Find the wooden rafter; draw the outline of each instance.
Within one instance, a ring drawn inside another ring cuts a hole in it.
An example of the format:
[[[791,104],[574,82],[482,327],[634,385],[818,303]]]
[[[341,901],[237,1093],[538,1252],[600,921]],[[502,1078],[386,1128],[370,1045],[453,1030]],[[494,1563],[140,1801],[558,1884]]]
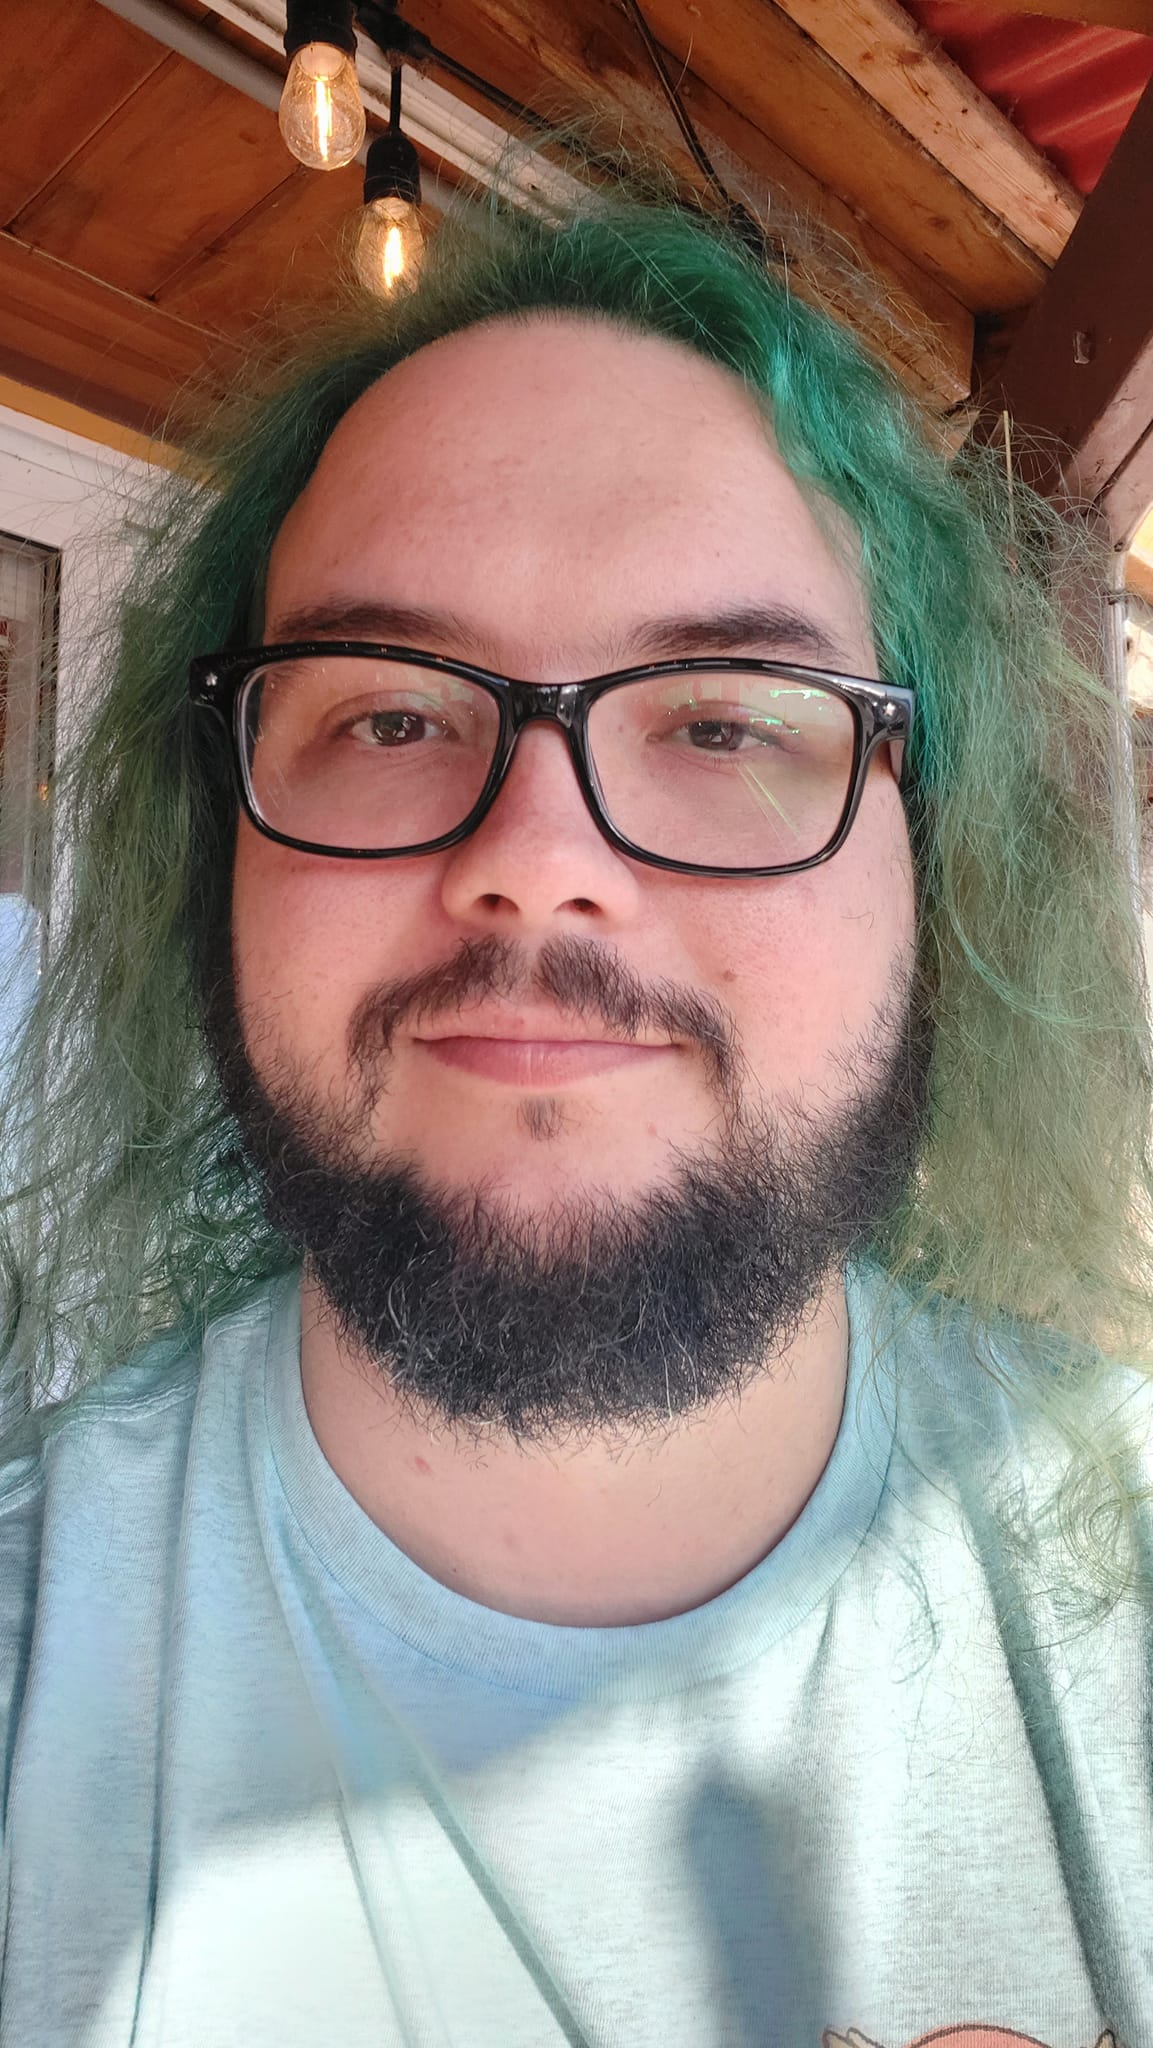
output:
[[[872,311],[862,300],[859,323],[866,334],[941,405],[955,404],[970,389],[965,313],[977,308],[1027,306],[1045,277],[1045,266],[918,147],[778,10],[764,9],[786,38],[790,61],[783,69],[733,37],[733,0],[709,8],[709,39],[697,39],[690,68],[677,29],[650,0],[647,10],[696,122],[728,146],[754,190],[776,189],[824,223],[879,273]],[[631,143],[659,151],[691,182],[698,181],[635,31],[612,0],[473,0],[466,12],[451,0],[407,0],[406,15],[437,44],[517,98],[562,117],[576,106],[594,111]],[[885,298],[892,300],[903,335],[894,349]]]
[[[853,324],[862,326],[915,390],[937,406],[957,404],[970,390],[974,325],[971,313],[960,301],[769,140],[767,136],[694,77],[680,77],[679,86],[700,135],[730,190],[760,218],[783,202],[798,222],[822,224],[823,238],[804,233],[805,253],[795,239],[791,251],[792,275]],[[266,64],[279,63],[285,0],[213,0],[220,29],[236,34],[241,24],[260,38],[250,45]],[[676,147],[670,115],[656,93],[656,80],[651,76],[653,133],[641,138],[662,148]],[[869,274],[868,284],[858,279],[855,298],[841,262],[832,262],[830,237],[854,252]],[[388,77],[382,65],[362,46],[359,67],[362,83]],[[477,109],[488,123],[496,110],[481,100]],[[656,137],[656,125],[665,121],[668,137]]]
[[[674,75],[700,81],[839,199],[972,310],[1005,310],[1030,303],[1044,279],[1045,266],[996,215],[990,213],[780,10],[762,0],[713,0],[706,9],[695,0],[646,0],[646,19],[669,56]],[[648,67],[631,22],[607,0],[473,0],[468,21],[489,34],[494,57],[498,46],[537,49],[559,83],[590,101],[609,97],[638,115],[653,99]],[[436,14],[449,32],[447,0],[413,0],[423,15]],[[459,10],[454,10],[455,34],[461,33]]]
[[[1025,319],[997,373],[984,390],[976,434],[989,441],[1000,433],[1003,412],[1012,422],[1014,456],[1029,481],[1051,494],[1100,505],[1117,545],[1125,545],[1153,499],[1153,273],[1144,256],[1134,225],[1153,218],[1153,85],[1148,86],[1043,291]]]
[[[358,173],[297,173],[285,157],[270,106],[209,75],[89,0],[54,0],[46,23],[42,0],[6,0],[6,25],[37,85],[10,113],[15,126],[1,171],[0,370],[33,377],[37,320],[56,322],[43,341],[44,378],[82,402],[116,405],[118,417],[155,426],[161,391],[177,387],[180,364],[215,361],[218,343],[246,345],[255,319],[323,301],[336,263],[336,237],[358,202]],[[789,248],[793,282],[846,319],[938,410],[955,409],[971,395],[974,329],[1015,333],[1077,218],[1078,199],[898,5],[898,0],[641,0],[646,17],[699,134],[729,189],[761,218],[774,211]],[[605,135],[668,162],[689,187],[704,191],[627,0],[402,0],[403,16],[461,64],[548,119],[583,113]],[[160,0],[275,74],[283,65],[277,38],[253,39],[234,4],[222,22],[209,0]],[[133,303],[150,349],[136,348],[116,309]],[[469,87],[433,63],[429,81],[468,101]],[[495,108],[477,91],[471,103],[492,122]]]
[[[779,7],[941,164],[990,211],[998,215],[1023,244],[1048,263],[1055,262],[1074,227],[1082,202],[1077,193],[895,0],[777,0]]]
[[[971,390],[975,320],[954,294],[921,270],[915,261],[823,187],[818,180],[698,80],[684,80],[680,91],[699,135],[728,188],[759,217],[771,219],[774,204],[791,208],[799,234],[792,253],[793,275],[865,337],[898,370],[914,390],[939,410],[961,403]],[[828,237],[836,238],[863,272],[855,290],[852,278],[842,279],[829,259]],[[808,222],[818,231],[811,250],[805,241]]]
[[[639,40],[614,0],[474,0],[463,10],[457,0],[405,0],[404,17],[462,63],[522,102],[559,121],[582,109],[631,145],[659,154],[692,186],[700,183]],[[972,315],[953,288],[836,193],[726,95],[697,73],[684,75],[675,48],[669,54],[686,103],[708,146],[721,145],[738,190],[755,200],[773,190],[839,240],[877,278],[844,312],[921,394],[940,407],[957,403],[971,388]],[[1037,259],[1020,249],[1024,269],[1013,269],[1007,296],[1028,302],[1045,272]],[[442,82],[491,117],[493,107],[445,74]],[[842,279],[829,274],[830,297],[835,304]],[[999,279],[999,253],[989,261]]]
[[[204,402],[219,396],[241,367],[242,348],[220,335],[212,335],[138,295],[112,287],[66,263],[28,247],[9,234],[0,234],[0,372],[149,435],[162,431],[177,392],[196,390]]]

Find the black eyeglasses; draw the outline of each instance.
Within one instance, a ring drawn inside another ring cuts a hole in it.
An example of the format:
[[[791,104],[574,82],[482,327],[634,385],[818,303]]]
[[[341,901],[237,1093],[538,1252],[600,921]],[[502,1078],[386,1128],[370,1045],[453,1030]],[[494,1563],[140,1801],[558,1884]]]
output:
[[[564,732],[582,795],[603,836],[620,852],[649,865],[681,872],[754,876],[796,872],[829,859],[844,842],[857,812],[870,760],[888,743],[900,781],[916,703],[912,690],[779,661],[717,657],[653,663],[564,684],[531,684],[413,648],[348,641],[305,641],[204,655],[190,665],[192,702],[220,715],[231,736],[239,797],[251,824],[273,840],[310,853],[348,859],[382,859],[436,852],[463,841],[481,823],[508,774],[520,733],[533,719],[553,722]]]

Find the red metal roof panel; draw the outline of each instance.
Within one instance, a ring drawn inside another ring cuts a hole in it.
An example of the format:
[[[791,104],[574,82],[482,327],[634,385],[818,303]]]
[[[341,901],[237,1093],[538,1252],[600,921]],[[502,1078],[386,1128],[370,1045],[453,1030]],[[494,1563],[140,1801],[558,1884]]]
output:
[[[978,86],[1083,194],[1093,188],[1153,71],[1153,36],[1057,21],[1034,15],[1004,15],[964,4],[966,0],[904,0],[907,9]]]

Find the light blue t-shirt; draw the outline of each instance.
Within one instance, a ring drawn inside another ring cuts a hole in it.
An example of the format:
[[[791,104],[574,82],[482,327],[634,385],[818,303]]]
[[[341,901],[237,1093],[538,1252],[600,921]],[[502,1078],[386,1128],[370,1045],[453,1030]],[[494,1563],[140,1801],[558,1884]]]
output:
[[[320,1453],[301,1397],[297,1277],[264,1288],[183,1359],[162,1348],[111,1377],[52,1425],[42,1450],[0,1468],[0,2048],[823,2048],[902,2048],[928,2034],[943,2048],[1092,2048],[1107,2027],[1125,2048],[1153,2048],[1153,1750],[1148,1617],[1132,1602],[1079,1635],[1018,1593],[1016,1551],[1041,1467],[1028,1428],[951,1334],[915,1316],[873,1373],[873,1339],[886,1328],[879,1273],[862,1264],[847,1275],[851,1338],[848,1398],[832,1458],[801,1516],[773,1551],[729,1591],[690,1613],[638,1627],[556,1627],[491,1611],[445,1588],[400,1551],[357,1506]],[[1018,1538],[1000,1535],[989,1505],[1006,1476],[1023,1488]]]

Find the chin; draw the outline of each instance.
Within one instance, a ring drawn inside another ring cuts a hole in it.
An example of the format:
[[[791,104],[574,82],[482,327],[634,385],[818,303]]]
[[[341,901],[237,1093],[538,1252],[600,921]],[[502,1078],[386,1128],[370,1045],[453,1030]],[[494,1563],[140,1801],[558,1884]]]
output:
[[[428,1185],[459,1187],[497,1182],[530,1198],[535,1189],[558,1194],[576,1188],[641,1189],[667,1177],[670,1155],[677,1142],[700,1148],[703,1135],[678,1137],[657,1129],[651,1114],[639,1109],[631,1119],[558,1092],[526,1094],[500,1108],[500,1114],[468,1119],[427,1121],[411,1131],[379,1130],[375,1157],[362,1161],[369,1170],[402,1160]]]
[[[455,1148],[449,1158],[438,1159],[428,1150],[410,1155],[408,1163],[431,1198],[477,1200],[500,1216],[531,1218],[544,1227],[553,1219],[561,1229],[594,1211],[640,1209],[650,1195],[673,1181],[667,1149],[624,1160],[589,1145],[585,1137],[575,1144],[566,1134],[562,1116],[549,1115],[549,1105],[533,1106],[533,1131],[506,1145],[464,1155]]]

